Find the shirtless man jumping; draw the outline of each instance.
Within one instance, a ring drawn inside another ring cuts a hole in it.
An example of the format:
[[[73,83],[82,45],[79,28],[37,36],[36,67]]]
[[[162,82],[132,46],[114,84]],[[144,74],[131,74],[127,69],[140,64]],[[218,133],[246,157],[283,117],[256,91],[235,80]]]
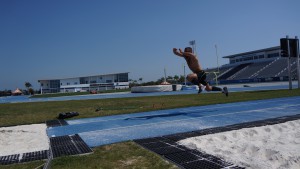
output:
[[[181,49],[180,48],[178,53],[177,48],[173,48],[173,53],[178,56],[182,57],[186,60],[187,64],[193,73],[186,76],[187,80],[194,84],[199,86],[199,90],[198,93],[202,93],[201,84],[206,87],[206,91],[220,91],[226,95],[227,97],[228,95],[228,91],[227,87],[224,87],[223,90],[221,88],[214,86],[210,86],[206,80],[206,73],[205,71],[201,69],[201,67],[197,58],[192,52],[192,48],[190,47],[186,47],[183,53]]]

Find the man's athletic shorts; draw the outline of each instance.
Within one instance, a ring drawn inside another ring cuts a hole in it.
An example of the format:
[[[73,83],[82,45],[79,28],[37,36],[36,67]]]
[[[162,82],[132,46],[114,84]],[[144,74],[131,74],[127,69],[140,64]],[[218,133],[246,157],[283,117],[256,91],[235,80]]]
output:
[[[209,83],[206,81],[206,72],[202,70],[201,71],[197,73],[198,81],[199,83],[205,86]]]

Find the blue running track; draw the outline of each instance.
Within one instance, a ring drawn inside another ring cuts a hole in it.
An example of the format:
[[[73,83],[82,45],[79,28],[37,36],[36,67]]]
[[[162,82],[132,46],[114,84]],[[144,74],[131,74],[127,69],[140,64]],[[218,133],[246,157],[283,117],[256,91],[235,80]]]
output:
[[[62,136],[64,135],[79,134],[82,138],[90,147],[94,147],[108,144],[142,138],[153,137],[184,132],[199,130],[207,128],[216,127],[254,121],[291,115],[300,114],[300,97],[294,97],[280,98],[265,100],[252,101],[233,103],[202,106],[164,110],[138,113],[103,117],[72,120],[66,122],[70,125],[48,128],[47,131],[49,137]]]
[[[59,97],[37,98],[31,98],[27,96],[16,96],[0,97],[0,104],[5,103],[11,103],[32,102],[39,102],[56,101],[77,100],[99,99],[118,98],[142,97],[147,96],[151,96],[172,95],[178,95],[191,94],[195,94],[199,91],[193,90],[187,90],[185,91],[161,92],[145,93],[133,93],[129,92],[115,93],[102,94],[88,95],[67,96]],[[288,84],[280,84],[282,85],[267,86],[263,86],[243,87],[228,87],[230,93],[231,92],[252,91],[267,90],[271,90],[288,89]],[[297,88],[297,84],[293,82],[293,88]],[[205,91],[201,92],[204,93],[208,93]],[[248,84],[250,85],[252,86],[252,84]]]

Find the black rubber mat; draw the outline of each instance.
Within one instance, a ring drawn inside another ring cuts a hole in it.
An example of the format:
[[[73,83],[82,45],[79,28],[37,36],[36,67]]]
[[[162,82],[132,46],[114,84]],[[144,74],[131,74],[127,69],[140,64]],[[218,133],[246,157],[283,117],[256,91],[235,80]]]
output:
[[[152,142],[143,144],[144,147],[149,149],[154,148],[159,148],[166,147],[170,146],[170,144],[159,141],[157,142]]]
[[[224,167],[217,164],[211,162],[204,159],[200,159],[202,160],[193,161],[185,163],[184,162],[181,166],[184,168],[193,169],[220,169],[224,168]]]
[[[188,132],[180,134],[181,137],[186,138],[194,137],[199,136],[199,133],[192,131],[193,132]]]
[[[164,147],[149,149],[156,153],[160,155],[163,155],[175,153],[184,152],[184,150],[176,147],[177,146],[167,146],[169,147]]]
[[[135,142],[141,144],[145,144],[153,142],[156,142],[162,139],[159,139],[162,137],[155,137],[153,138],[139,139],[135,140]]]
[[[42,160],[47,159],[49,150],[42,150],[44,151],[28,152],[30,153],[17,154],[6,156],[0,156],[0,165],[7,165],[16,163],[31,162],[29,161]]]
[[[163,137],[176,142],[180,140],[187,138],[181,135],[183,134],[173,134],[171,135],[163,136]]]
[[[68,124],[65,120],[61,119],[56,119],[58,120],[47,120],[46,123],[47,127],[54,127],[68,125]]]
[[[22,160],[21,158],[20,162],[27,162],[31,161],[40,160],[47,159],[48,155],[49,150],[48,152],[48,150],[43,150],[45,151],[40,151],[34,152],[24,153],[22,156]]]
[[[164,157],[175,163],[181,164],[184,163],[194,161],[199,159],[199,157],[197,155],[193,154],[192,153],[187,151],[182,151],[184,152],[181,152],[169,154],[164,155]]]
[[[76,135],[71,136],[72,139],[77,148],[78,148],[79,152],[82,152],[79,154],[84,154],[93,152],[91,148],[86,144],[78,134],[74,134]]]
[[[62,156],[67,155],[87,154],[92,152],[92,150],[82,139],[78,134],[74,134],[76,135],[66,136],[54,137],[50,138],[50,144],[53,156],[53,158]],[[20,163],[38,160],[48,159],[49,150],[45,150],[43,151],[31,152],[27,153],[11,155],[7,156],[1,156],[0,159],[0,164],[2,165],[6,165],[16,163]]]
[[[4,156],[0,156],[0,164],[2,165],[6,165],[10,164],[19,163],[19,160],[20,154],[13,154],[15,155]]]
[[[74,134],[76,135],[67,136],[51,137],[50,140],[50,145],[52,150],[53,158],[63,156],[70,155],[85,154],[90,153],[93,151],[88,146],[80,137],[78,134]]]
[[[282,123],[289,121],[296,120],[300,119],[300,114],[295,115],[281,117],[263,120],[232,125],[221,127],[210,128],[197,131],[168,135],[160,137],[149,138],[133,140],[138,144],[145,148],[158,154],[182,168],[189,169],[243,169],[243,167],[238,166],[234,164],[226,162],[222,159],[212,155],[202,152],[196,150],[192,150],[178,144],[177,145],[177,141],[191,137],[206,135],[229,131],[245,128],[257,127]]]

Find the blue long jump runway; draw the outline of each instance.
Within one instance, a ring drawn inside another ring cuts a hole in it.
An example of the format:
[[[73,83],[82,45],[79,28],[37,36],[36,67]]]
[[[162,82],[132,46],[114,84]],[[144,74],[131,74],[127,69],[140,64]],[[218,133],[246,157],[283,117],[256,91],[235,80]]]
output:
[[[91,147],[99,146],[119,142],[150,137],[154,137],[159,136],[184,132],[199,130],[207,128],[223,126],[272,118],[291,115],[300,114],[300,96],[296,97],[292,97],[263,100],[233,103],[202,106],[164,110],[113,116],[72,120],[66,122],[70,125],[57,127],[48,128],[47,131],[49,137],[62,136],[64,135],[79,134],[86,143]]]

